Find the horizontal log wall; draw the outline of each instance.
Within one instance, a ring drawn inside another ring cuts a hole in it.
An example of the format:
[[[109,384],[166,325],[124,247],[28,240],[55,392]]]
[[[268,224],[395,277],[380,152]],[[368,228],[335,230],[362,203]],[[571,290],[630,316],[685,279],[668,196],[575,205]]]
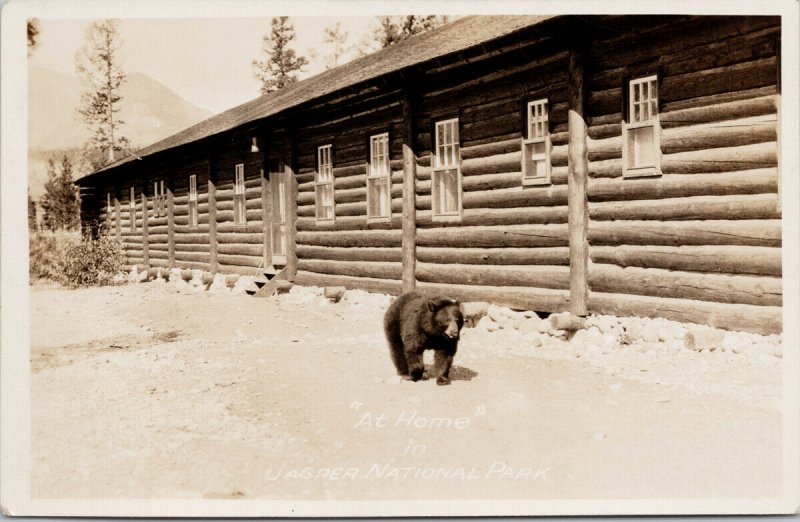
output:
[[[425,72],[420,82],[426,88],[421,92],[416,129],[418,158],[416,192],[417,224],[417,257],[416,276],[419,288],[446,293],[455,297],[486,300],[543,311],[564,310],[568,301],[569,265],[567,222],[567,99],[568,55],[561,43],[537,30],[497,44],[515,49],[506,53],[498,53],[494,45],[467,52],[457,60],[443,63]],[[431,156],[433,129],[437,120],[459,117],[463,216],[455,222],[434,220],[431,210]],[[522,148],[525,102],[548,98],[551,145],[551,183],[543,186],[522,186]]]
[[[298,185],[296,235],[298,263],[296,282],[302,284],[335,285],[397,293],[402,275],[401,246],[402,176],[402,92],[398,89],[379,87],[381,94],[376,95],[373,86],[368,85],[348,98],[348,106],[343,106],[324,100],[309,108],[307,117],[297,129]],[[369,151],[369,136],[389,132],[391,176],[392,215],[388,221],[367,220],[367,182]],[[317,147],[332,144],[334,187],[335,217],[333,222],[316,222],[314,172],[315,174]]]
[[[623,35],[592,40],[589,85],[589,172],[590,310],[627,315],[656,315],[725,327],[766,331],[779,330],[781,298],[781,222],[778,208],[776,46],[780,30],[777,18],[720,18],[713,21],[685,16],[646,30],[625,18],[609,17]],[[623,180],[622,129],[624,114],[623,90],[628,80],[659,72],[661,177]]]

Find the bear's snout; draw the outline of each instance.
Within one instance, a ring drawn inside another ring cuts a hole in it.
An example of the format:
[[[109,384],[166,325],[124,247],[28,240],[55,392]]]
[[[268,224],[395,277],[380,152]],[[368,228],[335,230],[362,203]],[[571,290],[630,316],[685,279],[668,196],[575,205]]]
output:
[[[455,322],[451,322],[448,326],[444,333],[446,337],[453,339],[459,339],[459,327]]]

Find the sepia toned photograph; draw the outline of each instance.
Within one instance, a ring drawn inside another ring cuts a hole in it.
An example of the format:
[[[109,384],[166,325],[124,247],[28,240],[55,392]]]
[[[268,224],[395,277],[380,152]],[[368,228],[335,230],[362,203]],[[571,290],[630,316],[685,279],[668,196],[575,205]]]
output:
[[[140,4],[11,0],[3,8],[3,65],[2,380],[3,512],[10,515],[155,516],[308,516],[797,513],[798,267],[797,3],[733,2],[724,13],[665,4],[662,12],[626,12],[608,2],[566,7],[514,3],[485,12],[469,2],[421,4],[154,2]],[[20,202],[27,191],[27,227]]]

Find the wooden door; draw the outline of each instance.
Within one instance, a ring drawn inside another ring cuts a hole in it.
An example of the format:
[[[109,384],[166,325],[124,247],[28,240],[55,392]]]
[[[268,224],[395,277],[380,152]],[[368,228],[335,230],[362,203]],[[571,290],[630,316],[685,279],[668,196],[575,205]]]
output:
[[[270,190],[272,198],[271,235],[272,259],[272,264],[286,264],[287,256],[287,233],[289,205],[289,174],[284,167],[282,162],[277,167],[274,172],[270,172]]]

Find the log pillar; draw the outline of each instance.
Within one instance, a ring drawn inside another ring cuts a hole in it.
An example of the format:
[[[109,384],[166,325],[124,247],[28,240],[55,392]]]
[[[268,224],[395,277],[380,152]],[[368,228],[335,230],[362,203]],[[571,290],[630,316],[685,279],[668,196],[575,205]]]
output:
[[[142,210],[142,241],[143,259],[142,261],[144,265],[149,265],[149,250],[148,227],[148,199],[146,195],[148,182],[146,175],[144,178],[144,183],[141,196]]]
[[[414,143],[414,104],[411,97],[409,83],[406,83],[404,91],[404,97],[402,106],[403,118],[402,154],[403,158],[402,222],[402,291],[407,292],[413,290],[416,285],[416,185],[416,157]]]
[[[174,211],[174,192],[175,182],[174,169],[171,167],[168,174],[166,200],[167,210],[167,226],[168,254],[168,265],[170,269],[175,268],[175,234]]]
[[[114,201],[115,223],[115,235],[117,241],[121,241],[121,217],[120,194],[120,189],[119,185],[115,185],[114,190]],[[38,218],[38,212],[37,214],[37,220]]]
[[[585,114],[584,67],[584,58],[581,50],[573,48],[569,51],[568,107],[568,225],[570,264],[570,313],[580,316],[587,316],[588,284],[588,248],[587,234],[588,220],[587,187],[588,172],[587,127]]]
[[[260,174],[261,194],[262,220],[263,242],[263,268],[270,266],[272,262],[271,235],[271,205],[268,175],[269,175],[269,165],[268,142],[265,135],[261,134],[258,139],[259,147]]]
[[[209,271],[214,274],[218,272],[218,252],[217,229],[216,206],[216,173],[213,162],[213,155],[209,152],[208,161],[208,199],[209,251],[210,255],[209,262]]]
[[[288,202],[286,253],[286,272],[288,281],[293,281],[297,272],[298,259],[296,252],[296,238],[297,232],[296,228],[298,185],[296,177],[296,145],[295,130],[293,126],[290,126],[287,133],[287,143],[285,144],[284,165],[288,180]]]

